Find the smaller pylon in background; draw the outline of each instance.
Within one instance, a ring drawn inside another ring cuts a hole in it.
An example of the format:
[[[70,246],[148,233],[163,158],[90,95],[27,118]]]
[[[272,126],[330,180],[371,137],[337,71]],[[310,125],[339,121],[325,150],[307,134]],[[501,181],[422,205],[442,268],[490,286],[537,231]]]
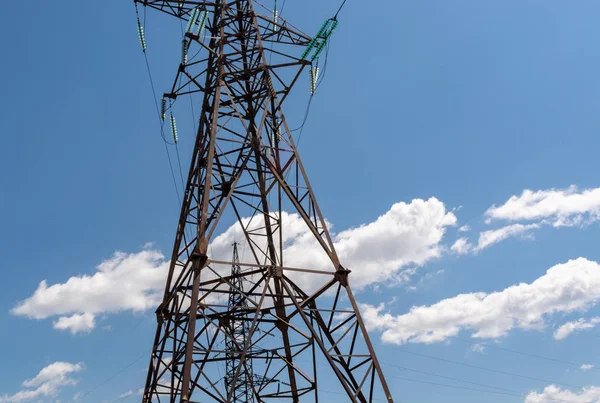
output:
[[[252,361],[251,354],[247,354],[243,364],[244,371],[240,372],[236,382],[235,379],[238,366],[240,365],[243,347],[247,342],[247,336],[249,333],[249,320],[253,319],[249,317],[248,302],[244,294],[244,277],[242,276],[238,250],[238,243],[234,241],[231,272],[230,291],[228,304],[229,312],[225,326],[229,328],[229,333],[230,337],[226,338],[226,367],[225,382],[226,390],[230,390],[232,384],[234,389],[232,402],[254,402],[251,384],[253,380]]]

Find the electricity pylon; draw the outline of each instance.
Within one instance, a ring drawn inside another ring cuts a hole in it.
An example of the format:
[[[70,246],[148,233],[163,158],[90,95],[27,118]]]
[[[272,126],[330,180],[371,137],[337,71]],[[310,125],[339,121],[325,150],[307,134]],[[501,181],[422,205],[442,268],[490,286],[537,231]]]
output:
[[[322,392],[335,388],[353,402],[393,401],[349,284],[349,271],[341,264],[325,220],[317,203],[281,107],[300,75],[318,57],[337,21],[330,19],[312,39],[272,11],[250,0],[190,1],[134,0],[139,3],[185,21],[186,27],[182,50],[182,58],[173,87],[164,97],[172,100],[189,93],[202,96],[197,133],[163,299],[156,312],[158,323],[142,402],[234,402],[237,382],[248,381],[252,401],[318,401]],[[247,254],[242,256],[237,274],[230,273],[232,262],[211,253],[217,230],[227,229],[228,221],[238,223]],[[238,353],[236,368],[224,378],[222,370],[233,345]],[[250,285],[247,289],[234,291],[242,298],[233,306],[227,302],[239,278],[244,278]],[[233,318],[238,323],[245,322],[245,340],[240,342],[230,324]],[[303,249],[291,256],[290,238],[302,233]]]
[[[240,373],[236,381],[236,373],[240,363],[240,357],[244,352],[237,347],[246,345],[248,340],[249,328],[249,323],[246,316],[248,313],[248,302],[244,296],[244,279],[239,262],[238,244],[234,241],[233,248],[232,263],[230,281],[230,292],[228,302],[228,308],[232,314],[228,318],[228,332],[233,337],[225,339],[226,351],[226,357],[225,390],[229,390],[233,388],[232,403],[242,402],[245,403],[254,401],[251,389],[251,384],[254,379],[252,367],[252,360],[247,358],[244,367],[245,370]],[[252,356],[252,352],[247,350],[247,356]]]

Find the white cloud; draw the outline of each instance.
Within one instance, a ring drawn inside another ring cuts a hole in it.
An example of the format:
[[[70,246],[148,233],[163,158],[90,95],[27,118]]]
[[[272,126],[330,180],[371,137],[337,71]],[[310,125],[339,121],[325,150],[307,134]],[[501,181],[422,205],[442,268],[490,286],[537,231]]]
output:
[[[434,343],[441,342],[456,335],[462,330],[471,330],[473,338],[497,338],[516,328],[528,330],[544,328],[546,316],[558,313],[568,313],[587,309],[596,303],[600,297],[600,264],[583,258],[579,258],[552,267],[542,276],[530,284],[524,283],[511,286],[501,291],[491,293],[479,292],[459,295],[438,302],[432,305],[412,307],[408,313],[396,317],[384,311],[385,306],[363,305],[363,315],[368,328],[383,330],[381,338],[384,342],[398,344],[411,343]]]
[[[573,185],[567,189],[554,189],[533,191],[525,189],[520,196],[514,195],[509,198],[507,202],[500,206],[493,205],[485,213],[489,220],[498,219],[513,221],[550,219],[555,227],[580,225],[584,220],[593,221],[600,219],[600,188],[590,189],[579,191],[577,187]]]
[[[588,320],[582,318],[575,321],[568,322],[559,327],[554,333],[554,338],[557,340],[561,340],[565,338],[571,334],[571,333],[579,330],[590,329],[594,328],[598,324],[600,323],[600,317],[595,317]]]
[[[42,369],[35,378],[23,382],[23,386],[28,387],[34,387],[43,385],[58,380],[65,380],[70,373],[82,371],[84,367],[82,363],[74,364],[63,362],[56,362]]]
[[[471,229],[469,225],[466,225],[459,227],[458,232],[467,232]]]
[[[531,230],[539,228],[543,223],[523,224],[518,223],[495,229],[480,232],[479,238],[476,245],[471,244],[466,237],[459,238],[450,248],[454,253],[461,255],[472,253],[476,253],[490,246],[512,237],[518,236],[522,238],[533,238],[533,234]]]
[[[147,249],[151,245],[145,245],[146,249],[132,254],[117,252],[108,260],[98,265],[94,274],[75,276],[62,283],[48,285],[44,279],[33,294],[13,308],[12,313],[37,319],[60,316],[54,325],[57,329],[69,329],[72,333],[90,331],[95,325],[94,317],[100,314],[124,311],[142,311],[155,308],[161,299],[169,263],[159,251]],[[415,273],[416,268],[433,259],[440,257],[444,250],[442,242],[447,227],[456,225],[457,218],[452,212],[448,212],[442,202],[434,198],[426,200],[416,199],[409,203],[397,203],[373,222],[332,234],[337,251],[344,266],[352,270],[351,281],[354,288],[358,289],[377,284],[396,285],[404,283]],[[323,270],[333,270],[332,265],[298,214],[281,213],[285,231],[283,235],[285,265]],[[230,260],[232,241],[243,239],[240,224],[234,224],[212,241],[209,250],[210,257],[219,260]],[[293,272],[289,275],[308,291],[323,284],[314,282],[324,279]],[[260,221],[255,219],[254,226],[261,227]],[[250,255],[248,249],[245,256],[247,261]]]
[[[383,282],[392,278],[408,265],[422,265],[432,259],[439,257],[443,249],[441,243],[446,227],[455,225],[457,220],[454,214],[446,211],[443,203],[433,197],[428,200],[415,199],[410,204],[404,203],[397,203],[386,213],[373,222],[359,227],[343,231],[336,235],[336,248],[342,260],[352,270],[352,285],[359,288],[374,282]]]
[[[87,313],[81,314],[75,314],[69,317],[61,317],[53,323],[54,329],[65,330],[69,330],[72,334],[76,334],[80,332],[90,332],[95,326],[95,318],[93,314]]]
[[[480,344],[473,344],[471,347],[471,351],[479,353],[483,353],[485,349],[485,346]]]
[[[525,225],[521,224],[513,224],[497,229],[480,232],[478,243],[474,251],[479,251],[494,244],[502,241],[512,236],[527,236],[530,230],[539,228],[540,224],[538,223]]]
[[[143,388],[135,390],[130,390],[118,396],[120,397],[117,398],[122,399],[135,395],[142,395],[144,390]]]
[[[472,249],[473,245],[468,242],[467,238],[462,237],[464,238],[460,238],[451,246],[451,250],[456,253],[460,255],[469,253]]]
[[[352,286],[357,290],[373,284],[385,282],[394,285],[405,283],[415,271],[414,266],[420,266],[433,259],[440,257],[445,247],[441,243],[447,227],[455,225],[457,220],[454,214],[446,211],[444,204],[434,197],[427,200],[416,199],[409,203],[400,202],[395,204],[385,213],[372,222],[332,234],[333,240],[342,264],[352,271],[351,278]],[[333,270],[331,263],[318,245],[299,215],[283,213],[282,219],[285,230],[283,236],[285,264],[289,266],[325,270]],[[209,250],[210,254],[218,259],[230,260],[232,241],[244,239],[240,226],[236,224],[214,239]],[[316,285],[310,282],[316,277],[289,274],[305,288],[310,289]],[[262,222],[256,222],[256,226],[262,226]]]
[[[511,222],[522,221],[497,229],[480,232],[479,238],[476,245],[471,245],[466,238],[461,238],[455,242],[452,249],[456,254],[476,253],[509,237],[518,236],[522,238],[533,238],[532,230],[537,229],[544,225],[551,225],[555,227],[585,225],[600,219],[600,188],[580,190],[574,185],[567,189],[531,190],[524,190],[521,195],[513,195],[501,206],[492,205],[485,213],[487,225],[496,220],[503,220]],[[459,228],[459,233],[469,229],[467,225]]]
[[[585,387],[580,392],[574,392],[566,389],[562,389],[555,385],[548,385],[541,393],[531,392],[525,397],[525,403],[552,403],[558,401],[562,401],[576,403],[596,403],[600,402],[600,387],[593,386]]]
[[[0,403],[15,403],[35,401],[39,401],[41,397],[52,397],[56,396],[61,388],[65,386],[73,386],[77,384],[77,380],[70,378],[72,374],[79,372],[84,369],[83,363],[74,364],[63,362],[55,362],[42,369],[37,376],[32,379],[24,381],[22,385],[25,389],[18,392],[12,395],[6,395],[0,396]]]
[[[53,324],[58,329],[68,329],[73,332],[90,330],[94,324],[94,315],[101,313],[112,313],[126,310],[141,311],[156,307],[160,300],[160,289],[165,285],[168,263],[160,252],[149,250],[144,250],[138,253],[132,254],[117,252],[109,259],[97,266],[97,271],[92,275],[84,275],[72,277],[66,282],[49,286],[45,280],[40,283],[35,293],[12,309],[12,313],[37,319],[43,319],[54,316],[73,315],[70,317],[63,317]]]
[[[580,366],[580,369],[585,371],[586,370],[590,370],[594,368],[594,365],[592,364],[584,364]]]

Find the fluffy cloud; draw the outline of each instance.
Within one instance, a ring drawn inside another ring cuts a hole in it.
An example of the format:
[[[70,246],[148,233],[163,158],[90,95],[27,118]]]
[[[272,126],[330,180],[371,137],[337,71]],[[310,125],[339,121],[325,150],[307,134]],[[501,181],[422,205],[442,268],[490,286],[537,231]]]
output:
[[[526,225],[520,224],[513,224],[498,229],[485,231],[480,233],[477,247],[473,250],[479,251],[494,244],[502,241],[512,236],[531,236],[529,231],[533,229],[539,228],[540,224],[530,224]]]
[[[594,368],[594,365],[592,364],[584,364],[580,366],[580,369],[585,371],[586,370],[590,370]]]
[[[82,314],[75,314],[69,317],[61,317],[53,323],[54,328],[61,330],[69,330],[73,334],[84,332],[90,332],[95,326],[95,318],[93,314],[87,313]]]
[[[595,317],[588,320],[582,318],[576,321],[567,322],[558,328],[554,333],[554,338],[557,340],[561,340],[565,338],[575,331],[594,328],[598,324],[600,323],[600,317]]]
[[[600,218],[600,188],[581,190],[574,185],[566,189],[555,189],[534,191],[525,189],[520,196],[513,195],[501,206],[494,205],[487,210],[486,215],[489,220],[498,219],[513,221],[528,220],[538,220],[549,219],[555,227],[579,225],[587,218],[588,221],[594,221]]]
[[[12,309],[13,314],[36,319],[43,319],[55,316],[63,316],[53,323],[56,329],[68,329],[73,333],[91,330],[94,326],[94,315],[101,313],[112,313],[126,310],[141,311],[156,307],[160,300],[160,288],[164,286],[168,264],[160,252],[149,250],[144,250],[138,253],[132,254],[117,252],[109,259],[101,263],[94,274],[71,277],[66,283],[50,285],[44,280],[40,283],[35,293]]]
[[[360,288],[372,283],[387,281],[393,278],[409,265],[422,265],[432,259],[439,257],[443,249],[441,243],[446,227],[455,225],[457,220],[454,214],[446,211],[443,203],[434,198],[425,201],[418,199],[409,204],[405,203],[397,203],[385,214],[381,216],[374,222],[341,232],[335,236],[336,246],[342,262],[352,269],[352,284],[356,287]]]
[[[555,385],[549,385],[540,393],[532,392],[527,395],[525,399],[525,403],[550,403],[558,401],[570,402],[575,403],[579,402],[584,403],[596,403],[600,402],[600,387],[590,386],[592,387],[584,387],[580,392],[575,392],[561,388]]]
[[[531,230],[539,228],[542,223],[526,224],[513,224],[497,229],[484,231],[480,233],[478,241],[476,245],[471,244],[466,237],[459,238],[451,247],[451,250],[455,253],[461,255],[472,253],[476,253],[492,245],[500,242],[510,237],[517,236],[524,238],[532,238],[533,236]]]
[[[37,376],[32,379],[24,381],[22,385],[26,389],[18,392],[11,396],[7,395],[0,396],[0,403],[16,403],[23,402],[38,401],[43,397],[52,397],[56,396],[61,388],[65,386],[72,386],[77,384],[77,381],[70,376],[75,373],[80,372],[84,367],[82,363],[74,364],[63,362],[55,362],[42,369]]]
[[[476,253],[488,247],[511,237],[532,238],[534,230],[547,225],[551,225],[557,228],[565,226],[579,226],[600,220],[600,188],[588,189],[581,191],[574,185],[567,189],[531,190],[524,190],[521,195],[513,195],[501,206],[492,205],[485,213],[487,225],[498,219],[515,223],[497,229],[482,231],[476,244],[472,244],[465,238],[458,239],[451,249],[458,254]],[[459,228],[459,233],[469,229],[467,225]]]
[[[153,250],[144,250],[138,253],[129,254],[118,252],[97,267],[93,275],[73,276],[64,283],[49,285],[45,280],[40,283],[34,294],[14,307],[11,313],[37,319],[43,319],[60,316],[53,326],[58,329],[67,329],[73,333],[90,331],[95,325],[95,315],[123,311],[143,311],[157,306],[160,301],[169,263],[160,252]],[[346,267],[352,270],[351,281],[356,290],[379,283],[396,284],[405,282],[415,273],[415,268],[442,255],[444,248],[442,241],[447,227],[456,225],[456,217],[452,212],[448,212],[442,202],[434,198],[426,200],[416,199],[409,203],[397,203],[373,222],[332,234],[340,259]],[[323,270],[332,270],[331,263],[318,245],[299,215],[283,213],[281,218],[285,229],[283,237],[285,265]],[[243,239],[240,224],[235,224],[214,239],[209,248],[210,257],[217,260],[230,260],[232,241]],[[320,285],[315,282],[315,276],[303,276],[298,273],[290,273],[291,277],[308,291]],[[256,219],[251,225],[257,228],[261,226],[261,221]],[[242,261],[250,259],[249,251],[246,247],[246,256],[242,255]],[[249,219],[243,219],[244,224],[250,223]]]
[[[457,220],[454,214],[446,211],[444,204],[434,197],[427,200],[416,199],[409,203],[400,202],[393,205],[390,210],[370,223],[332,234],[335,246],[343,265],[352,270],[351,278],[353,287],[360,289],[371,284],[385,282],[400,283],[405,282],[408,276],[414,272],[413,265],[419,266],[442,255],[444,248],[441,243],[447,227],[456,225]],[[282,213],[285,230],[283,236],[285,264],[290,266],[332,271],[331,263],[318,245],[299,215]],[[213,258],[230,260],[232,241],[243,239],[243,234],[239,225],[234,225],[212,241],[209,252]],[[298,275],[290,274],[301,284],[309,289],[315,285],[306,283],[315,276],[300,279]],[[263,222],[258,221],[254,226],[261,227]]]
[[[467,238],[462,237],[464,238],[460,238],[451,246],[451,250],[456,253],[460,255],[468,253],[472,250],[473,246],[468,242]]]
[[[545,317],[557,313],[567,313],[584,310],[595,304],[600,297],[600,265],[583,257],[552,267],[542,276],[530,284],[524,283],[511,286],[501,291],[490,293],[479,292],[459,295],[441,301],[432,305],[412,307],[408,313],[396,316],[386,312],[383,304],[379,306],[363,305],[363,316],[369,328],[383,331],[381,338],[384,342],[398,344],[411,343],[434,343],[441,342],[456,335],[462,330],[470,330],[474,338],[497,338],[516,328],[523,329],[542,329],[545,325]]]

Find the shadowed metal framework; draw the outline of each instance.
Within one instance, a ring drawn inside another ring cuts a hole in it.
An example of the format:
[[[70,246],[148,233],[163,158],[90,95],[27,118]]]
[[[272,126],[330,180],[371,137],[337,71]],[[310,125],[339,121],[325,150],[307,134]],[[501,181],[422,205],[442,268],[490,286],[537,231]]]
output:
[[[173,99],[190,93],[202,98],[197,133],[163,299],[156,312],[158,323],[142,402],[203,402],[328,401],[320,395],[333,387],[352,402],[393,401],[349,284],[349,271],[341,265],[325,220],[317,203],[282,110],[282,105],[301,74],[311,63],[300,56],[312,39],[272,11],[250,0],[192,1],[135,1],[187,22],[183,50],[200,56],[189,59],[183,56],[172,90],[164,96]],[[246,252],[237,263],[211,254],[215,232],[236,221]],[[301,256],[289,256],[288,239],[301,231],[309,238]],[[248,399],[236,397],[238,382],[248,382]],[[232,323],[241,324],[245,338],[236,337],[237,328]],[[232,362],[236,364],[223,374],[225,365]],[[240,279],[249,286],[240,290]],[[328,383],[320,386],[318,377]]]

